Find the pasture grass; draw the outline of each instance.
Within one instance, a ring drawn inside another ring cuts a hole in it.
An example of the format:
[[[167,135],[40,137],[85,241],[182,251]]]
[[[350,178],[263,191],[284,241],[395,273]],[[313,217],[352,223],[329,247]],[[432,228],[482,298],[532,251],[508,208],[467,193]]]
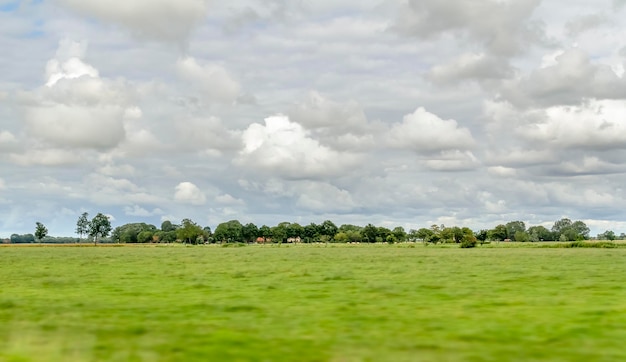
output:
[[[226,248],[215,246],[40,247],[0,247],[0,361],[333,361],[626,361],[626,248],[548,248],[490,245],[469,249],[404,244],[399,245],[293,245]]]

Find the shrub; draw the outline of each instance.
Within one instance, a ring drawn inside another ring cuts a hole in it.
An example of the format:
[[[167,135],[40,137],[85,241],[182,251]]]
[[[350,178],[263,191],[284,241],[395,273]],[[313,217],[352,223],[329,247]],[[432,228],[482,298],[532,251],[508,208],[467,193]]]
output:
[[[475,237],[467,235],[464,235],[461,241],[460,247],[463,248],[472,248],[476,247],[477,243],[477,239]]]

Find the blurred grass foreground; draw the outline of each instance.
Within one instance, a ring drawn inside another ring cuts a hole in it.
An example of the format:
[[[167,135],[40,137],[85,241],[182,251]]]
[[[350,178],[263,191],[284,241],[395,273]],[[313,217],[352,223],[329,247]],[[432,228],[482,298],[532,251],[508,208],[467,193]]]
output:
[[[284,245],[223,248],[218,246],[30,247],[0,247],[0,361],[432,361],[626,361],[626,248],[556,248],[483,246],[474,249],[397,245]]]

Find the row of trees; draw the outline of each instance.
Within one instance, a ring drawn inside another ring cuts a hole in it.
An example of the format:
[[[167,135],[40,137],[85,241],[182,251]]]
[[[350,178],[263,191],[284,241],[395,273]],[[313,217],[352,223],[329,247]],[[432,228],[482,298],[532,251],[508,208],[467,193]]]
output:
[[[206,243],[233,243],[270,242],[274,243],[293,242],[336,242],[340,243],[357,242],[385,242],[390,243],[412,241],[435,243],[471,243],[490,241],[511,241],[526,242],[549,241],[569,241],[590,239],[589,229],[584,222],[564,218],[555,222],[551,229],[541,226],[526,227],[523,221],[514,221],[488,229],[475,232],[466,227],[448,227],[444,225],[433,225],[429,228],[412,229],[407,231],[402,227],[389,228],[371,225],[361,226],[346,224],[338,226],[328,219],[320,224],[312,223],[304,226],[297,223],[283,222],[271,227],[266,225],[258,226],[252,223],[243,224],[237,220],[233,220],[219,224],[213,232],[210,227],[202,227],[189,219],[184,219],[180,225],[167,221],[162,222],[160,229],[153,225],[142,223],[132,223],[118,227],[113,231],[112,238],[113,242],[132,243],[163,242]],[[611,240],[617,238],[611,230],[601,234]],[[621,238],[626,238],[622,233]]]
[[[556,221],[550,229],[543,226],[532,226],[527,228],[523,221],[514,221],[498,225],[492,229],[485,229],[475,232],[466,227],[448,227],[444,225],[433,225],[428,228],[412,229],[407,231],[402,227],[389,228],[371,225],[361,226],[346,224],[338,226],[328,219],[320,224],[311,223],[303,226],[297,223],[283,222],[271,227],[266,225],[258,226],[252,223],[243,224],[237,220],[233,220],[219,224],[213,232],[209,226],[203,227],[189,219],[183,219],[181,224],[174,224],[170,221],[164,221],[159,229],[154,225],[143,223],[130,223],[112,229],[109,218],[100,212],[90,221],[86,212],[77,219],[76,230],[80,241],[86,236],[95,243],[111,234],[111,241],[119,243],[165,243],[180,242],[193,244],[204,243],[240,243],[329,242],[346,243],[365,242],[369,243],[384,242],[391,243],[400,242],[457,243],[472,246],[478,242],[497,241],[535,242],[542,241],[570,241],[590,239],[590,230],[584,222],[563,218]],[[66,242],[65,238],[47,238],[48,230],[42,223],[36,222],[35,235],[11,235],[11,243],[25,243],[39,241]],[[626,239],[625,233],[618,235],[608,229],[597,238],[604,240]]]

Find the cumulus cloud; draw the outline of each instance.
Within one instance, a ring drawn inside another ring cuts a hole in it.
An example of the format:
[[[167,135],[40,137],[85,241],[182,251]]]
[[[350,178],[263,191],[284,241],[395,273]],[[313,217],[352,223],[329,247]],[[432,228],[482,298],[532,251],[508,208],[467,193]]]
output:
[[[608,22],[608,18],[603,14],[589,14],[587,15],[581,16],[567,22],[565,26],[568,34],[571,36],[575,36],[581,33],[595,28],[603,25]]]
[[[289,117],[281,115],[265,118],[264,124],[255,123],[249,126],[242,134],[242,139],[244,146],[236,162],[240,165],[270,172],[290,178],[296,178],[323,177],[345,171],[346,167],[354,164],[357,160],[354,154],[342,153],[321,144],[308,133],[300,124],[290,121]]]
[[[32,107],[27,110],[25,118],[28,126],[29,133],[56,146],[64,147],[107,148],[117,145],[125,136],[122,120],[123,110],[116,106],[90,107],[84,107],[60,104],[46,106]]]
[[[356,150],[370,148],[376,143],[372,134],[379,130],[380,125],[369,123],[360,104],[354,100],[343,103],[334,101],[315,91],[310,91],[305,101],[297,104],[289,111],[289,118],[307,129],[312,130],[322,143],[339,150]]]
[[[489,167],[487,170],[490,175],[500,177],[507,178],[516,177],[517,175],[517,170],[514,168],[507,167],[501,166],[492,166],[494,167]]]
[[[309,129],[329,128],[343,130],[361,128],[367,123],[366,117],[360,105],[356,101],[351,101],[345,104],[338,103],[331,100],[316,91],[311,91],[305,101],[298,104],[289,112],[289,117],[294,121]]]
[[[82,59],[85,55],[87,47],[86,43],[77,42],[67,38],[60,40],[55,58],[49,60],[46,66],[46,74],[47,80],[46,85],[50,87],[62,79],[73,79],[85,76],[94,78],[98,78],[99,74],[98,70],[92,66],[85,63]]]
[[[299,195],[296,202],[299,207],[316,212],[345,212],[354,209],[357,205],[353,199],[351,193],[345,189],[341,189],[331,184],[324,182],[304,182],[295,186]]]
[[[148,217],[162,214],[163,212],[161,209],[157,208],[150,211],[136,204],[132,206],[126,206],[124,209],[126,215],[131,216],[144,217]]]
[[[187,57],[179,60],[176,65],[176,69],[180,77],[202,94],[204,100],[211,102],[233,103],[240,94],[240,86],[229,74],[223,67],[213,64],[200,65],[194,57]]]
[[[467,150],[474,147],[475,142],[469,129],[460,127],[455,120],[444,120],[420,107],[414,113],[406,115],[401,123],[394,124],[389,131],[387,138],[387,142],[391,147],[412,150],[418,152],[437,152],[449,150]]]
[[[11,153],[9,159],[14,163],[21,166],[55,166],[72,165],[81,163],[84,159],[83,155],[77,153],[73,151],[61,149],[30,149],[23,153]]]
[[[10,150],[16,147],[17,145],[17,139],[11,132],[7,131],[0,131],[0,151],[6,150]]]
[[[499,1],[495,0],[467,1],[460,2],[455,0],[409,0],[400,10],[398,18],[392,28],[400,33],[426,39],[436,37],[446,33],[459,33],[482,45],[492,54],[509,55],[517,53],[524,44],[537,36],[536,31],[527,21],[542,0]]]
[[[128,113],[129,108],[133,109],[131,91],[123,81],[111,81],[99,78],[98,71],[93,67],[83,62],[79,57],[84,56],[86,45],[65,39],[60,41],[56,57],[48,62],[47,71],[48,80],[45,86],[30,92],[23,93],[20,98],[23,108],[23,115],[27,132],[32,136],[54,147],[66,148],[77,147],[82,148],[105,149],[115,147],[125,138],[124,120]]]
[[[245,205],[245,203],[243,200],[236,198],[229,194],[222,194],[215,197],[215,201],[220,204],[225,205]]]
[[[176,186],[175,190],[174,199],[179,202],[194,205],[204,205],[206,201],[206,197],[204,193],[194,184],[190,182],[181,182]]]
[[[546,117],[543,122],[530,125],[518,132],[530,140],[562,148],[581,148],[601,150],[618,149],[626,149],[626,124],[624,120],[626,116],[626,105],[623,101],[607,100],[595,100],[583,105],[570,107],[560,106],[551,107],[546,110]]]
[[[176,125],[176,129],[178,134],[178,147],[183,149],[204,150],[212,151],[218,155],[223,151],[240,149],[242,144],[239,132],[227,129],[219,118],[213,117],[208,117],[202,118],[198,117],[179,121]]]
[[[500,79],[508,77],[514,72],[507,60],[482,53],[478,54],[471,53],[467,53],[462,55],[450,63],[435,66],[427,73],[426,77],[435,83],[440,84],[448,84],[466,80],[481,80]]]
[[[179,43],[184,42],[190,34],[206,17],[208,9],[208,0],[179,0],[175,1],[165,0],[135,0],[131,1],[119,0],[113,0],[104,2],[99,0],[57,0],[57,2],[73,10],[104,22],[121,26],[127,29],[134,35],[140,38]]]
[[[473,153],[469,151],[450,150],[441,152],[439,155],[431,155],[428,159],[422,160],[423,165],[431,170],[436,171],[449,172],[468,171],[477,168],[480,164],[479,160],[475,157]]]
[[[626,79],[620,77],[612,70],[610,66],[592,63],[587,53],[581,49],[572,48],[555,57],[555,63],[536,70],[527,76],[506,82],[501,91],[502,97],[518,107],[522,108],[561,105],[571,105],[578,104],[584,100],[593,98],[606,99],[626,99]]]

